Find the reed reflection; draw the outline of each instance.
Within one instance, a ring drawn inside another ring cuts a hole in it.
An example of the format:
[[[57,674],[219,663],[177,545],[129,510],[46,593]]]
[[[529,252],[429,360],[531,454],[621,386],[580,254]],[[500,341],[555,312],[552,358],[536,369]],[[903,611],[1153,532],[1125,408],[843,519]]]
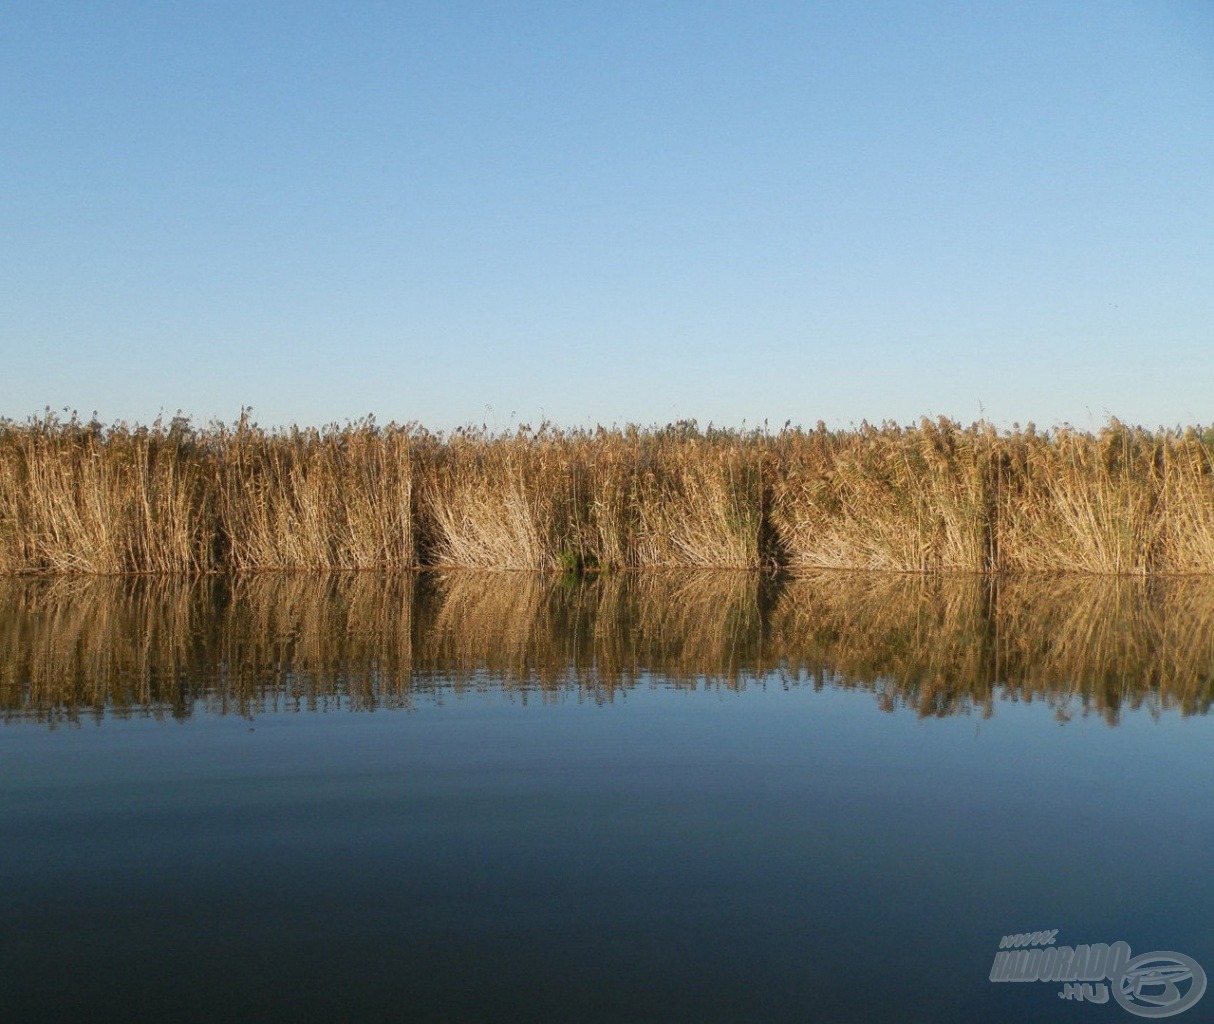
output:
[[[789,685],[848,687],[871,691],[882,709],[909,708],[924,716],[993,711],[997,700],[1047,701],[1060,719],[1097,712],[1113,725],[1126,708],[1206,714],[1214,694],[1214,586],[1203,580],[971,578],[835,573],[779,580],[744,572],[627,573],[573,581],[530,574],[463,573],[250,575],[237,577],[18,579],[0,580],[0,713],[5,721],[61,722],[108,715],[188,716],[201,713],[253,715],[272,710],[406,708],[468,689],[494,688],[519,699],[590,699],[605,702],[631,687],[741,688],[757,680]]]

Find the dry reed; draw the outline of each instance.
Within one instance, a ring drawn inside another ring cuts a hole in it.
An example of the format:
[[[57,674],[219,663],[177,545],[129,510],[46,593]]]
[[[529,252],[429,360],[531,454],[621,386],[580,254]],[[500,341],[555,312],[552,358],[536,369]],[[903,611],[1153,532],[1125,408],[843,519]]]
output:
[[[410,427],[378,429],[372,421],[321,430],[293,430],[275,434],[256,430],[243,421],[232,433],[217,427],[210,439],[212,477],[215,481],[219,542],[224,552],[224,566],[231,569],[393,569],[414,565],[413,450],[418,441]]]
[[[988,425],[963,430],[948,421],[923,421],[916,427],[904,429],[892,424],[878,429],[865,424],[856,432],[797,434],[779,439],[783,465],[774,490],[773,525],[792,567],[800,569],[837,568],[910,572],[951,571],[981,572],[992,568],[991,523],[992,459],[1000,439]]]
[[[49,416],[21,427],[0,421],[0,572],[45,571],[62,573],[179,572],[214,568],[213,490],[208,485],[209,461],[196,434],[181,420],[132,429],[122,424],[104,430],[98,423],[61,422]]]
[[[320,429],[268,431],[247,422],[196,429],[180,418],[139,428],[48,418],[21,424],[0,420],[0,573],[122,573],[286,569],[407,569],[422,566],[530,570],[638,568],[855,569],[921,573],[1031,571],[1134,575],[1214,573],[1214,433],[1197,429],[1148,431],[1113,421],[1100,432],[1012,430],[940,420],[842,431],[785,429],[777,433],[701,430],[691,421],[667,427],[562,431],[548,426],[499,435],[481,429],[436,435],[411,425],[379,427],[371,420]]]

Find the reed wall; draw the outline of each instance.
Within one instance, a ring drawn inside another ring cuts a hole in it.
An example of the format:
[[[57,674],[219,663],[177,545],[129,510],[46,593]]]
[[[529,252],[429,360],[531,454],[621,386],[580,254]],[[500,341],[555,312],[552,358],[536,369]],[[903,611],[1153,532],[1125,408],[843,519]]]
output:
[[[248,422],[199,428],[182,419],[131,428],[48,418],[22,423],[0,421],[0,573],[143,573],[263,570],[404,569],[422,566],[523,570],[581,570],[622,568],[847,569],[924,573],[1061,572],[1130,575],[1214,573],[1214,432],[1200,429],[1149,431],[1112,421],[1098,433],[967,426],[943,420],[840,431],[785,429],[777,433],[701,430],[693,422],[648,429],[458,431],[442,436],[411,425],[380,427],[370,420],[318,429],[264,430]]]

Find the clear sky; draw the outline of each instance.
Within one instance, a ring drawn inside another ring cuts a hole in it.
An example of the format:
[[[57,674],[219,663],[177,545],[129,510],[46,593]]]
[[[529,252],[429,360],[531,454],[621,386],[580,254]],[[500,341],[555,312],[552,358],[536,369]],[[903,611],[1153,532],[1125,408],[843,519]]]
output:
[[[323,423],[367,414],[444,429],[463,423],[587,425],[696,418],[703,424],[907,422],[922,414],[1093,427],[1110,415],[1147,426],[1214,421],[1214,4],[1207,0],[808,2],[282,2],[8,2],[0,8],[0,415],[22,419],[47,407],[146,422],[162,411],[232,421],[247,404],[262,424]]]

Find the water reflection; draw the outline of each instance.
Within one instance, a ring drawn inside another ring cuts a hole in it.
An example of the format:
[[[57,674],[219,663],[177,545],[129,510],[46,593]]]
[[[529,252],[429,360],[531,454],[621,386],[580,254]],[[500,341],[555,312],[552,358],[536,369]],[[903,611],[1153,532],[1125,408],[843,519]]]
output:
[[[406,707],[470,688],[498,687],[520,699],[611,699],[637,685],[738,688],[759,677],[794,685],[871,690],[882,708],[909,707],[926,716],[992,710],[999,699],[1048,701],[1060,719],[1097,712],[1113,724],[1127,707],[1206,714],[1214,687],[1214,586],[1206,580],[985,579],[836,574],[781,581],[745,573],[628,573],[571,583],[529,574],[269,575],[183,579],[0,580],[0,713],[4,720],[69,721],[85,716],[144,714],[184,717],[201,712],[252,715],[265,710]]]

